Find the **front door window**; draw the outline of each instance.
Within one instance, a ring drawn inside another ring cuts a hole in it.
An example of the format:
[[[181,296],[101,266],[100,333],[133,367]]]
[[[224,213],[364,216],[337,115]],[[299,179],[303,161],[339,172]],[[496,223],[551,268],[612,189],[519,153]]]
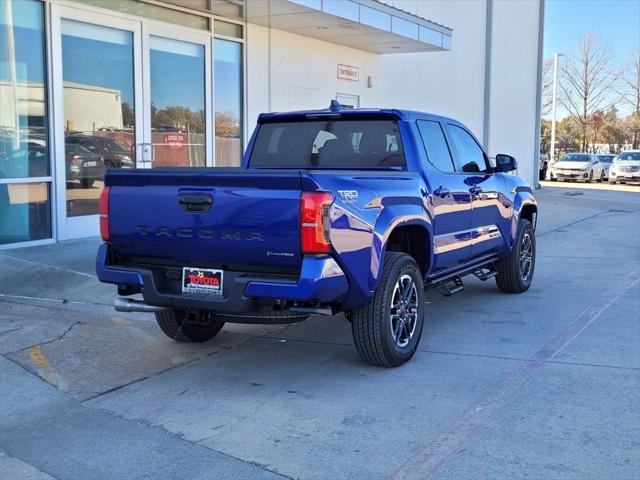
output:
[[[461,171],[467,173],[478,173],[487,171],[489,168],[483,151],[473,137],[464,129],[456,125],[449,125],[449,131],[455,147],[458,153]]]

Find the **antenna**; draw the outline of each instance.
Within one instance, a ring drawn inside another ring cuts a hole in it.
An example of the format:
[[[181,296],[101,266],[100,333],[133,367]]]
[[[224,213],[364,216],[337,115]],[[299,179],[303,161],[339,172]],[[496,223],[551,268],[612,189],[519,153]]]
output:
[[[333,99],[330,104],[329,109],[330,111],[335,112],[339,111],[339,110],[343,109],[343,107],[337,100]]]

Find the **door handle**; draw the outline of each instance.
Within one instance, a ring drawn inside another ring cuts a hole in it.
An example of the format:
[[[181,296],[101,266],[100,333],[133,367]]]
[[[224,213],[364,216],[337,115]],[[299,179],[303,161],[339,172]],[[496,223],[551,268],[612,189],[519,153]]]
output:
[[[141,163],[152,163],[154,159],[155,155],[155,146],[150,143],[140,143],[139,146],[141,150]]]
[[[193,194],[183,193],[179,195],[179,203],[182,210],[186,213],[205,213],[209,212],[213,202],[212,196],[208,194]]]
[[[433,192],[433,194],[441,198],[445,198],[451,192],[446,187],[441,185],[442,186],[437,187]]]

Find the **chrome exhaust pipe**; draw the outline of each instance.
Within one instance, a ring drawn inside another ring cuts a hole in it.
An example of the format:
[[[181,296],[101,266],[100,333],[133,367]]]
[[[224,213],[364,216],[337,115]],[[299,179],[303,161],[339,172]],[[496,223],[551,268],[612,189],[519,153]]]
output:
[[[116,297],[114,304],[114,309],[119,312],[136,312],[153,313],[166,310],[166,307],[161,307],[148,305],[140,300],[128,299],[120,297]]]

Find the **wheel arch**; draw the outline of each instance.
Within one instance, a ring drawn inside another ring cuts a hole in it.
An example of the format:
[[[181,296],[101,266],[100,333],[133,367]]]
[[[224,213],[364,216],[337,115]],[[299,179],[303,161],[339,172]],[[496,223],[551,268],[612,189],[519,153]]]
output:
[[[521,190],[516,193],[513,206],[514,210],[515,228],[517,224],[521,217],[531,222],[535,231],[537,220],[538,208],[536,200],[531,191],[527,191]]]
[[[415,260],[423,275],[426,276],[431,262],[431,253],[430,236],[429,232],[424,226],[417,223],[411,223],[395,227],[390,233],[386,243],[385,253],[391,251],[406,253],[411,256]]]
[[[370,288],[374,291],[380,280],[384,264],[384,258],[387,251],[394,251],[406,253],[415,259],[425,279],[433,262],[432,233],[432,221],[421,207],[414,206],[396,215],[391,212],[385,212],[387,219],[380,217],[375,229],[370,282]]]
[[[538,215],[538,210],[537,203],[529,187],[517,189],[514,200],[512,219],[510,229],[510,237],[507,243],[509,250],[513,247],[520,218],[524,218],[531,222],[531,223],[535,232]]]

